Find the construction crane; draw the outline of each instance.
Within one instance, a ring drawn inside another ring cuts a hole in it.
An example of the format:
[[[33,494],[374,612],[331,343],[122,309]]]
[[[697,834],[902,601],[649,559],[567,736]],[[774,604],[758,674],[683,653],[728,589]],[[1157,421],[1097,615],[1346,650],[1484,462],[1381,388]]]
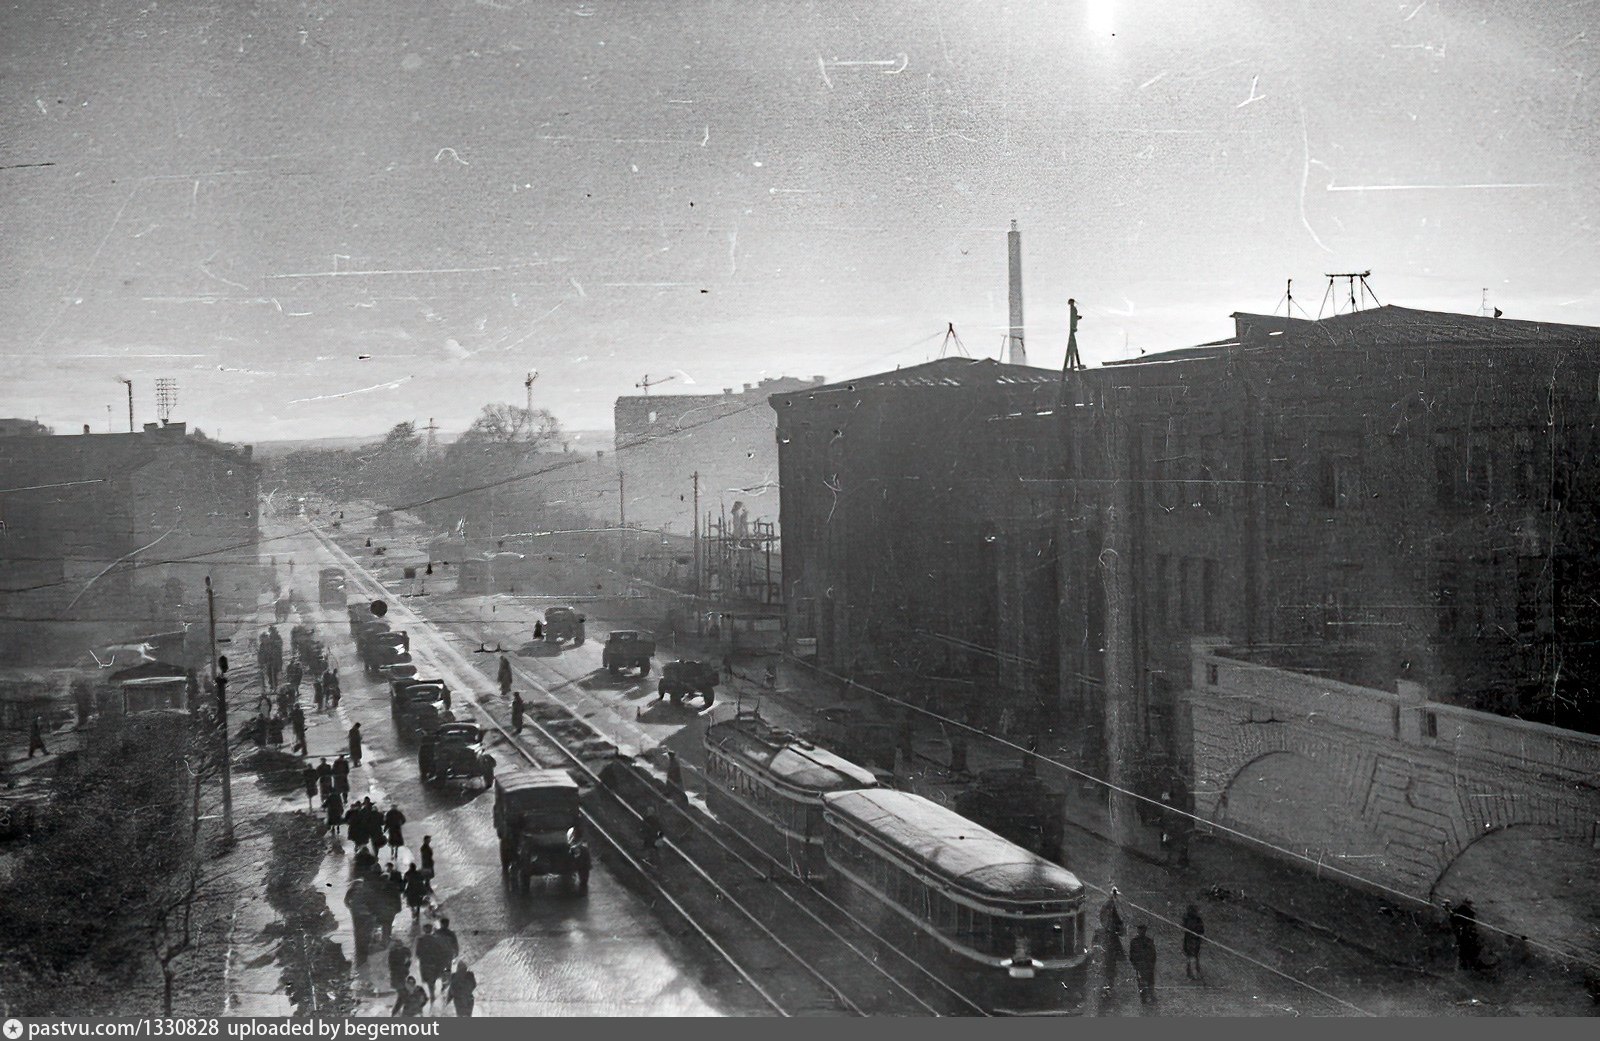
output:
[[[653,379],[647,373],[640,382],[634,386],[643,390],[644,396],[648,397],[650,388],[657,385],[676,379],[676,375],[670,375],[657,379]]]

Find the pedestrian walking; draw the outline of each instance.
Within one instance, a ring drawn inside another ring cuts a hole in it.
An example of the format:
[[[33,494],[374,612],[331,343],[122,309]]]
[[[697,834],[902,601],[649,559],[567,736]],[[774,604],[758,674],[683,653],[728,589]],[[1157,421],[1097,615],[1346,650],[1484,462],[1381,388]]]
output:
[[[319,791],[324,802],[334,793],[333,776],[332,768],[324,756],[316,769]]]
[[[351,761],[354,766],[360,766],[362,755],[362,740],[360,728],[361,724],[357,721],[350,729],[348,733],[348,741]]]
[[[1103,928],[1098,932],[1102,963],[1102,995],[1108,998],[1112,997],[1117,979],[1119,965],[1125,956],[1120,934]]]
[[[384,823],[390,846],[397,850],[404,844],[402,828],[407,819],[397,806],[392,806],[384,817]]]
[[[354,960],[357,965],[364,964],[368,956],[368,950],[374,923],[372,918],[367,879],[358,875],[353,881],[347,890],[344,902],[352,917],[354,949]]]
[[[381,884],[377,887],[381,897],[380,905],[382,912],[378,918],[384,941],[388,943],[392,934],[393,922],[404,907],[404,880],[391,860],[385,872],[380,872]]]
[[[477,980],[475,975],[464,961],[458,961],[454,970],[449,977],[449,997],[458,1017],[472,1017],[474,1008]]]
[[[337,838],[339,828],[343,825],[344,809],[342,799],[337,791],[328,796],[326,803],[327,817],[327,825],[331,833]]]
[[[397,997],[391,1014],[392,1018],[414,1018],[422,1016],[429,1000],[427,992],[418,984],[414,976],[408,976]]]
[[[349,777],[349,763],[342,754],[336,760],[332,769],[334,788],[335,793],[342,799],[348,799],[350,790]]]
[[[776,663],[768,663],[765,670],[765,685],[768,690],[776,690],[778,677],[778,671]]]
[[[48,757],[49,753],[44,741],[41,718],[35,715],[31,725],[29,741],[28,757],[31,761],[36,751]]]
[[[512,725],[514,733],[521,734],[524,725],[525,703],[520,692],[514,692],[511,710]]]
[[[502,697],[509,696],[511,689],[513,677],[511,665],[507,656],[503,652],[499,660],[498,681]]]
[[[367,829],[367,833],[376,853],[381,853],[386,844],[383,814],[376,808],[369,797],[363,800],[362,807]]]
[[[281,748],[283,743],[284,721],[280,715],[273,713],[267,719],[268,740],[274,749]]]
[[[1481,941],[1477,925],[1476,912],[1470,899],[1466,899],[1450,910],[1452,931],[1456,943],[1459,967],[1464,970],[1475,970],[1481,967]]]
[[[319,787],[319,779],[317,769],[308,763],[302,771],[302,778],[308,801],[308,809],[314,810]]]
[[[450,963],[449,946],[445,940],[434,932],[433,924],[424,924],[422,934],[416,942],[415,954],[418,970],[419,982],[426,987],[430,1003],[434,997],[436,981],[448,971]]]
[[[290,714],[290,720],[295,739],[294,751],[304,755],[307,750],[306,735],[306,722],[302,708],[296,703],[293,707]]]
[[[1205,933],[1205,924],[1195,904],[1189,904],[1181,921],[1184,932],[1182,946],[1186,961],[1186,975],[1188,979],[1203,980],[1200,964],[1200,955]]]
[[[1141,1003],[1150,1004],[1155,1002],[1155,976],[1157,953],[1154,942],[1147,934],[1147,927],[1143,922],[1136,926],[1136,935],[1130,942],[1128,949],[1128,959],[1135,973]]]
[[[303,676],[303,667],[297,657],[290,660],[285,671],[285,683],[291,695],[297,695]]]
[[[675,791],[681,793],[684,789],[684,783],[681,765],[676,752],[669,750],[667,754],[668,759],[666,769],[666,777],[668,785]]]
[[[323,677],[319,675],[313,679],[314,700],[314,704],[317,711],[323,711],[325,703],[325,683]]]
[[[388,964],[390,976],[390,986],[398,993],[402,991],[411,968],[412,955],[410,950],[405,944],[395,941],[389,946],[388,959]]]
[[[542,620],[536,619],[533,634],[533,641],[540,641],[544,639],[545,631],[544,625]]]
[[[447,966],[458,958],[460,951],[459,939],[450,927],[450,918],[441,916],[434,934],[439,937],[448,957]]]
[[[434,852],[431,846],[431,836],[425,836],[420,847],[418,854],[422,870],[430,879],[434,876]]]
[[[411,908],[414,922],[420,918],[420,911],[426,901],[429,890],[429,884],[414,862],[403,875],[403,893],[405,904]]]
[[[342,686],[336,665],[331,672],[331,685],[328,689],[328,696],[330,708],[336,711],[339,706],[342,695]]]
[[[367,841],[366,826],[366,819],[359,802],[349,804],[345,814],[345,823],[349,839],[353,845],[359,849],[364,849]]]

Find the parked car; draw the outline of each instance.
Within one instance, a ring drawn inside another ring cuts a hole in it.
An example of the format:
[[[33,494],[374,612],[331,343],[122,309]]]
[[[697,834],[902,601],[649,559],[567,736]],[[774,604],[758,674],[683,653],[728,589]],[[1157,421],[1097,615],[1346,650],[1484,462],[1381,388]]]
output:
[[[681,706],[686,697],[698,694],[704,698],[704,707],[709,708],[715,701],[715,688],[720,679],[719,673],[706,663],[693,660],[679,660],[664,665],[658,687],[658,697],[669,697],[673,705]]]
[[[648,675],[652,667],[652,659],[656,649],[655,640],[651,634],[634,630],[610,631],[602,653],[602,664],[613,676],[618,675],[625,669],[638,668],[642,677]]]
[[[443,696],[443,684],[434,682],[407,685],[398,697],[394,712],[397,728],[403,736],[421,739],[434,731],[440,726],[455,719]]]

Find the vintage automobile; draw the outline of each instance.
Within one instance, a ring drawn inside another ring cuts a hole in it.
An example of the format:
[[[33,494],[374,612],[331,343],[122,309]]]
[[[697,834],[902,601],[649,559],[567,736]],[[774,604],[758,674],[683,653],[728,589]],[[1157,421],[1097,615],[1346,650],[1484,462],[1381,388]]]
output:
[[[319,573],[319,601],[324,605],[338,605],[346,602],[346,576],[343,569],[332,567],[322,569]]]
[[[619,675],[624,669],[638,668],[642,677],[648,675],[652,667],[652,659],[656,649],[655,640],[651,634],[634,630],[620,630],[610,632],[602,652],[602,665],[614,676]]]
[[[509,885],[524,892],[535,877],[568,876],[580,893],[587,891],[591,860],[587,844],[583,839],[578,785],[566,772],[558,770],[535,770],[519,768],[504,770],[495,778],[494,824],[500,840],[501,870]]]
[[[411,659],[409,655],[409,635],[403,631],[374,631],[365,635],[365,639],[357,646],[368,674],[376,674],[387,665],[410,663]]]
[[[686,697],[698,694],[704,698],[704,707],[709,708],[715,703],[715,688],[720,679],[719,673],[706,663],[693,660],[679,660],[664,665],[658,687],[658,698],[669,697],[674,706],[681,706]]]
[[[425,784],[452,780],[482,778],[486,790],[493,784],[495,760],[484,748],[484,729],[468,722],[450,722],[434,729],[432,733],[422,737],[418,752],[418,762],[420,777]]]
[[[430,688],[434,700],[442,701],[446,708],[452,708],[452,699],[448,685],[444,680],[437,678],[421,678],[411,677],[393,679],[390,684],[391,696],[391,713],[398,716],[410,689],[423,687]]]
[[[565,606],[547,608],[544,614],[544,641],[555,643],[578,639],[582,619],[574,608]]]
[[[397,728],[402,735],[422,739],[445,723],[454,722],[455,717],[443,698],[443,683],[424,682],[406,687],[396,700],[394,714]]]

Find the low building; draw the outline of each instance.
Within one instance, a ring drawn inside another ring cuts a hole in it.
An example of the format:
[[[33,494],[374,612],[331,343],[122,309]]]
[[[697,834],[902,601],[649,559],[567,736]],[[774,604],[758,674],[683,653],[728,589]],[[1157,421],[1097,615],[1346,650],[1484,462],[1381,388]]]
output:
[[[142,433],[0,438],[0,607],[0,663],[34,665],[79,663],[96,647],[206,623],[205,577],[211,576],[221,610],[253,605],[260,587],[257,467],[249,450],[188,434],[183,424],[147,424]]]

